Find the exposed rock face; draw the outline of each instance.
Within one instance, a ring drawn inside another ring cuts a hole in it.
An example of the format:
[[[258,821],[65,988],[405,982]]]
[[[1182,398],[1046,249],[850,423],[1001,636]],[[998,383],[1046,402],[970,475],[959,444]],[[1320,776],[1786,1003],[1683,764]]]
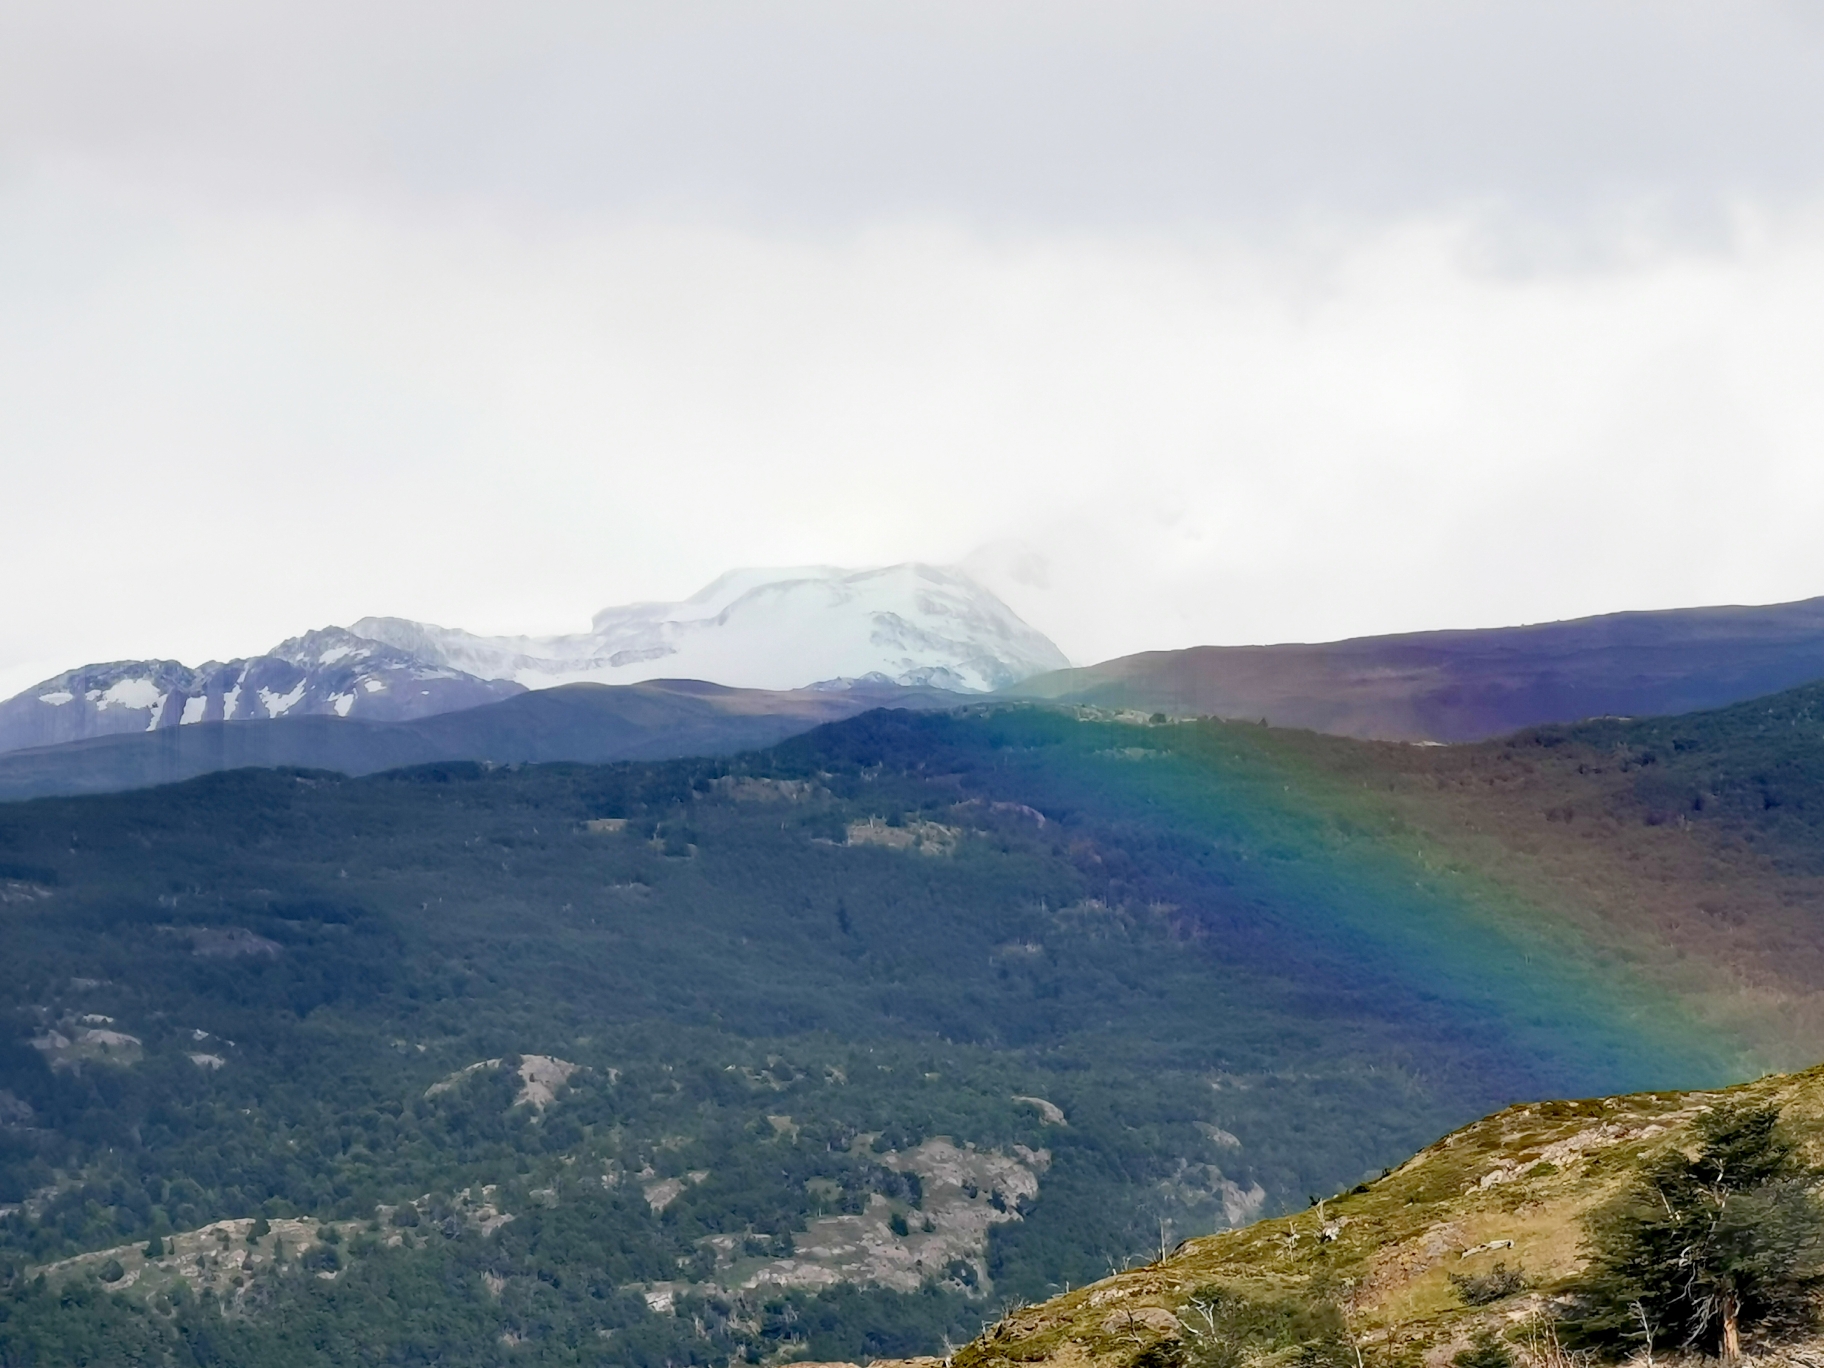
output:
[[[104,1017],[61,1022],[61,1026],[44,1029],[30,1040],[30,1044],[55,1069],[79,1070],[87,1064],[129,1066],[137,1063],[143,1058],[142,1041],[137,1037],[112,1029],[110,1019]],[[104,1025],[88,1024],[91,1020],[110,1024]]]
[[[129,732],[147,732],[211,722],[323,715],[383,722],[400,721],[482,705],[525,691],[521,684],[481,678],[418,659],[394,647],[335,627],[286,640],[262,656],[190,667],[174,661],[128,661],[89,665],[60,674],[0,703],[0,751],[52,745]]]
[[[818,1288],[846,1282],[915,1292],[928,1278],[953,1278],[972,1288],[987,1288],[985,1256],[989,1228],[996,1224],[1021,1219],[1020,1208],[1038,1197],[1040,1175],[1050,1164],[1050,1153],[1016,1146],[1011,1155],[959,1145],[938,1136],[905,1153],[890,1152],[881,1160],[886,1167],[919,1176],[923,1198],[917,1210],[903,1213],[877,1194],[865,1212],[818,1219],[796,1241],[794,1255],[768,1263],[739,1281],[741,1288],[780,1287]],[[897,1213],[905,1222],[905,1234],[897,1233],[892,1222]]]
[[[557,1090],[565,1085],[580,1066],[568,1061],[545,1055],[525,1055],[520,1057],[516,1072],[521,1081],[521,1086],[514,1100],[513,1106],[531,1106],[540,1112],[556,1101]],[[465,1079],[481,1071],[501,1068],[505,1058],[498,1057],[477,1062],[430,1086],[424,1094],[428,1099],[458,1086]]]

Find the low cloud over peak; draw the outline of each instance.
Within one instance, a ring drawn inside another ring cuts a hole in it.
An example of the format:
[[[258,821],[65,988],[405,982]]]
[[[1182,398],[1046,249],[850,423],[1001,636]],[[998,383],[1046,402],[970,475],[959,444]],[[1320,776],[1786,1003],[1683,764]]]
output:
[[[1809,11],[1784,5],[1048,5],[532,7],[174,4],[153,12],[107,4],[0,17],[0,411],[7,413],[0,575],[34,587],[0,611],[0,689],[21,687],[83,658],[246,656],[304,621],[350,621],[375,605],[481,630],[560,631],[608,600],[675,599],[731,564],[969,562],[1018,613],[1082,662],[1147,648],[1538,620],[1629,607],[1804,598],[1824,583],[1816,536],[1824,327],[1824,41]]]

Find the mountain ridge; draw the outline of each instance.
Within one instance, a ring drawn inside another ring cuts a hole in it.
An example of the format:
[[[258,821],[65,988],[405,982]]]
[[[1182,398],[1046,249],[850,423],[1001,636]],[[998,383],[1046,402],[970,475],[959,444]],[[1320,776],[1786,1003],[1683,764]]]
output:
[[[1782,604],[1632,611],[1527,626],[1444,630],[1354,638],[1333,642],[1246,646],[1204,646],[1148,652],[1030,678],[1002,690],[1008,696],[1131,708],[1144,712],[1237,718],[1364,739],[1457,742],[1481,740],[1526,728],[1607,715],[1672,715],[1730,704],[1824,678],[1824,597]]]
[[[264,654],[192,668],[175,661],[117,661],[67,670],[0,702],[0,753],[124,734],[154,732],[200,724],[323,715],[380,722],[397,721],[489,703],[524,691],[511,681],[487,680],[423,661],[390,645],[332,626],[287,639]]]
[[[116,792],[173,783],[210,773],[249,767],[296,767],[358,776],[410,766],[455,761],[507,764],[566,762],[587,764],[725,754],[772,745],[817,726],[878,707],[933,708],[955,702],[945,691],[863,683],[846,689],[782,691],[740,690],[699,681],[661,679],[626,685],[572,684],[519,692],[494,702],[396,722],[375,722],[316,714],[237,722],[216,721],[0,753],[0,802],[50,796]]]
[[[1055,646],[964,571],[914,562],[860,571],[824,566],[728,572],[678,603],[646,602],[604,608],[594,615],[589,633],[543,637],[489,636],[397,618],[363,617],[352,629],[446,667],[541,687],[570,682],[630,683],[652,678],[697,677],[731,686],[782,690],[845,679],[874,677],[889,683],[983,693],[1068,662]]]
[[[728,687],[783,693],[804,689],[934,688],[978,694],[1068,662],[1055,646],[962,571],[915,563],[859,571],[825,567],[732,570],[681,603],[644,603],[607,607],[595,615],[590,633],[555,637],[488,637],[400,618],[364,617],[353,628],[325,627],[286,640],[262,655],[189,667],[172,660],[113,661],[65,671],[0,702],[0,753],[204,724],[318,715],[391,724],[482,705],[525,691],[572,683],[629,684],[694,677]]]

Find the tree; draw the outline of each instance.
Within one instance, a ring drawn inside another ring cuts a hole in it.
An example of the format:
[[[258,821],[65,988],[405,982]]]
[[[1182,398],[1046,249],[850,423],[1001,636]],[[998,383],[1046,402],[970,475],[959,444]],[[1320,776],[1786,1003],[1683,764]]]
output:
[[[1765,1106],[1724,1103],[1699,1118],[1697,1156],[1674,1150],[1651,1164],[1630,1192],[1589,1219],[1591,1261],[1573,1331],[1588,1342],[1615,1346],[1643,1339],[1677,1342],[1734,1361],[1740,1354],[1743,1329],[1797,1330],[1814,1322],[1813,1296],[1824,1281],[1824,1213],[1813,1194],[1820,1174],[1801,1164],[1779,1129],[1779,1111]]]
[[[1515,1360],[1513,1353],[1492,1330],[1484,1328],[1472,1334],[1472,1346],[1455,1354],[1452,1361],[1456,1368],[1514,1368]]]

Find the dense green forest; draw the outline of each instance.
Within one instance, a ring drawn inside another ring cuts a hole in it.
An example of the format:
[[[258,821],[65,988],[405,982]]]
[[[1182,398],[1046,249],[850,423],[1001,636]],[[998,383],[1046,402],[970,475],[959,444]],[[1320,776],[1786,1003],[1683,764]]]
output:
[[[1291,1208],[1375,1174],[1446,1128],[1516,1098],[1721,1079],[1731,1059],[1626,983],[1598,999],[1575,955],[1538,957],[1356,829],[1301,807],[1258,729],[1217,723],[1145,725],[1032,706],[942,714],[874,713],[734,761],[506,767],[439,765],[353,780],[315,772],[247,770],[136,793],[0,805],[0,907],[9,959],[0,999],[0,1363],[693,1363],[901,1355],[963,1342],[1010,1300],[1040,1299],[1198,1234]]]

